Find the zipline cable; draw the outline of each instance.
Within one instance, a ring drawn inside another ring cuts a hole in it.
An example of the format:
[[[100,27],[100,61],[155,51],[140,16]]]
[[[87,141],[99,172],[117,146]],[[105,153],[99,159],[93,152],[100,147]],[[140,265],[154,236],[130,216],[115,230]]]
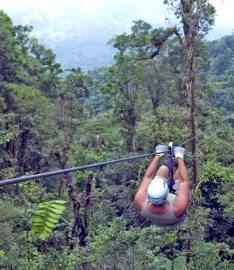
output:
[[[29,176],[20,177],[4,180],[0,181],[0,186],[22,182],[33,180],[40,178],[57,175],[59,174],[71,172],[75,171],[84,170],[95,167],[108,165],[111,164],[132,160],[149,156],[154,155],[155,155],[155,152],[152,153],[144,154],[143,155],[135,156],[124,158],[119,159],[105,162],[96,163],[82,166],[69,168],[65,169],[48,172]],[[159,152],[159,154],[161,153],[165,153],[163,152]]]
[[[43,173],[27,176],[25,176],[14,178],[4,180],[0,180],[0,187],[3,186],[16,183],[29,181],[30,180],[34,180],[39,178],[43,178],[60,174],[65,173],[82,170],[84,170],[95,167],[108,165],[111,164],[127,161],[141,158],[154,155],[157,154],[154,152],[152,153],[151,153],[135,156],[123,158],[115,160],[97,163],[82,166],[69,168]],[[222,122],[220,120],[220,122],[202,132],[191,138],[178,145],[179,146],[181,146],[209,131],[216,127],[217,126]],[[164,152],[159,152],[162,153],[166,153]]]
[[[214,125],[202,132],[189,139],[178,145],[178,147],[179,147],[187,143],[192,140],[193,140],[202,135],[213,129],[218,126],[221,122],[222,121],[218,122],[218,123]]]

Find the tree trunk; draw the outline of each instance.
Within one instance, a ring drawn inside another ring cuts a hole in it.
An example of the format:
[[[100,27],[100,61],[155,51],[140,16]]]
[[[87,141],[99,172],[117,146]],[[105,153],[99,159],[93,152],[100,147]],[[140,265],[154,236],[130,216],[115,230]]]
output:
[[[186,265],[188,265],[190,263],[191,259],[191,240],[189,235],[186,243]]]
[[[25,156],[27,145],[28,136],[30,132],[28,129],[24,129],[21,134],[20,137],[20,143],[18,151],[18,161],[21,173],[24,174],[26,170],[27,165],[26,163]]]
[[[190,138],[196,137],[195,120],[196,103],[195,96],[195,81],[196,77],[195,66],[195,51],[196,41],[198,33],[198,17],[196,13],[194,15],[192,12],[192,5],[188,5],[186,1],[181,1],[183,13],[182,19],[184,32],[184,37],[183,54],[183,70],[182,74],[183,78],[182,80],[183,84],[182,89],[182,94],[184,97],[184,106],[188,109],[189,113]],[[190,144],[191,151],[193,157],[191,162],[192,164],[192,174],[193,184],[195,188],[196,186],[197,168],[195,156],[196,148],[196,142],[194,138]]]
[[[195,189],[196,187],[197,179],[197,168],[195,156],[196,148],[196,143],[195,139],[196,134],[195,121],[196,113],[195,84],[196,77],[195,64],[195,49],[198,32],[199,16],[193,10],[193,2],[189,3],[186,1],[181,0],[182,10],[182,19],[184,34],[183,55],[184,57],[183,62],[184,66],[183,73],[183,90],[182,92],[185,96],[184,103],[189,112],[189,120],[190,134],[190,138],[194,138],[191,140],[190,147],[192,154],[192,161],[191,159],[192,167],[192,183]],[[186,264],[189,264],[191,259],[191,238],[189,233],[186,245]]]
[[[85,227],[87,234],[88,234],[91,221],[91,198],[92,188],[93,172],[89,172],[87,180],[86,188],[86,192],[85,207],[85,214],[84,218],[85,222]]]
[[[66,184],[69,196],[72,202],[73,208],[74,219],[72,229],[71,236],[72,240],[70,245],[70,249],[73,250],[75,246],[76,242],[73,240],[79,238],[79,242],[78,242],[80,246],[85,246],[86,244],[86,239],[85,241],[87,234],[83,222],[79,213],[79,212],[81,205],[77,198],[78,197],[77,195],[75,186],[74,186],[71,174],[69,172],[65,173],[64,172],[64,177]],[[62,156],[58,148],[55,152],[55,156],[56,156],[60,164],[61,169],[66,169],[67,167],[67,156],[65,155]]]
[[[134,137],[129,134],[126,134],[126,144],[127,152],[130,153],[134,151],[133,138]]]

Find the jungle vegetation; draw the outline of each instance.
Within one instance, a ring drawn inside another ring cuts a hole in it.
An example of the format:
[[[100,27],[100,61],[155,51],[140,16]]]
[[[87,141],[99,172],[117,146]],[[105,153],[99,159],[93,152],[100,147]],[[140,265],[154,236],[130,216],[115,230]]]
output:
[[[233,111],[234,105],[234,34],[209,42],[204,39],[214,23],[215,10],[208,0],[165,0],[164,3],[170,7],[180,22],[179,26],[168,28],[157,28],[142,20],[134,21],[130,33],[116,36],[109,42],[117,51],[113,65],[85,72],[78,67],[63,71],[54,53],[30,35],[32,26],[13,25],[12,20],[4,11],[0,12],[0,180],[84,165],[152,152],[157,144],[167,144],[172,140],[176,146],[197,134],[204,133],[184,146],[187,151],[186,161],[189,171],[193,198],[187,220],[176,230],[161,230],[140,217],[133,204],[136,191],[152,158],[147,158],[70,173],[0,187],[0,268],[6,270],[44,269],[48,270],[97,269],[134,269],[145,270],[190,269],[196,270],[233,269],[233,245],[234,203],[233,199],[234,161]]]

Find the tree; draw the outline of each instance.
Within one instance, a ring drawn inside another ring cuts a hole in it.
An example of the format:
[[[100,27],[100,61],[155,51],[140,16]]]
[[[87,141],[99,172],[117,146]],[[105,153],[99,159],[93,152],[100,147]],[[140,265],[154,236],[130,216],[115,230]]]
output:
[[[177,85],[178,76],[181,64],[181,51],[179,45],[178,38],[173,37],[180,35],[175,27],[169,28],[154,28],[149,24],[141,20],[134,21],[134,24],[131,28],[131,34],[122,34],[117,36],[109,42],[113,47],[117,49],[116,58],[123,56],[131,57],[138,65],[140,71],[138,76],[139,84],[143,89],[145,94],[145,101],[149,97],[151,101],[151,105],[147,103],[147,106],[152,106],[153,113],[155,114],[157,108],[161,103],[171,102],[170,97],[176,95],[172,92],[177,92],[179,88]]]
[[[189,115],[189,124],[192,138],[196,135],[195,128],[195,122],[196,106],[195,101],[196,97],[195,92],[196,70],[195,54],[197,45],[199,44],[199,40],[209,31],[214,21],[214,16],[215,10],[208,0],[199,1],[195,0],[191,1],[183,0],[171,1],[173,0],[165,0],[164,3],[168,5],[173,11],[176,17],[180,20],[182,28],[182,34],[179,27],[163,28],[154,29],[148,24],[140,20],[136,22],[132,29],[132,34],[128,35],[124,34],[117,37],[112,41],[113,46],[119,50],[119,54],[121,55],[130,53],[134,58],[140,60],[157,58],[161,52],[167,41],[175,36],[177,37],[181,47],[181,68],[179,68],[181,85],[180,89],[181,101],[181,105],[188,109]],[[193,169],[193,173],[194,185],[196,185],[196,160],[192,159]],[[191,151],[193,155],[196,150],[196,145],[194,139],[191,142]]]
[[[200,38],[207,34],[214,22],[214,17],[215,11],[214,7],[210,4],[208,0],[191,0],[193,1],[181,0],[176,1],[170,0],[165,0],[164,3],[168,5],[172,8],[176,17],[180,18],[183,30],[183,37],[181,37],[182,52],[183,58],[182,62],[181,79],[181,93],[184,97],[183,99],[185,107],[189,108],[190,120],[189,118],[191,134],[190,132],[191,137],[195,137],[196,133],[195,125],[196,103],[195,85],[196,77],[196,71],[195,52],[199,37]],[[197,169],[196,160],[192,158],[193,176],[193,182],[196,187]],[[195,140],[191,140],[191,151],[194,156],[196,149],[196,145]]]
[[[2,159],[1,166],[3,175],[5,170],[9,170],[12,171],[13,175],[21,175],[30,171],[39,173],[47,167],[49,163],[52,135],[56,134],[55,115],[55,108],[51,102],[40,93],[37,89],[26,86],[7,83],[3,83],[0,85],[1,89],[1,114],[2,112],[1,121],[2,132],[4,136],[1,143]]]
[[[0,11],[0,18],[1,26],[0,35],[1,39],[0,54],[0,81],[11,82],[22,84],[35,87],[39,89],[51,97],[56,94],[57,86],[60,82],[60,78],[57,76],[62,73],[61,65],[56,62],[56,57],[51,49],[46,49],[44,45],[40,44],[36,38],[29,37],[33,27],[19,25],[14,27],[11,20],[3,11]]]
[[[56,141],[56,146],[54,153],[61,169],[65,169],[68,168],[69,154],[73,149],[75,144],[75,136],[78,132],[79,128],[85,117],[85,101],[91,90],[92,84],[92,79],[87,75],[82,72],[80,68],[72,69],[59,89],[59,93],[56,99],[57,111],[57,122],[60,130],[59,135]],[[85,245],[85,240],[87,233],[85,225],[81,218],[81,216],[79,212],[81,207],[76,188],[71,173],[66,172],[63,176],[60,183],[59,192],[59,197],[62,197],[64,192],[64,186],[66,186],[68,194],[72,204],[73,214],[73,223],[71,233],[71,238],[70,249],[73,249],[77,244],[76,238],[79,238],[78,241],[81,246]]]
[[[209,65],[206,70],[209,75],[207,81],[207,83],[211,85],[212,89],[208,97],[209,101],[215,108],[219,108],[222,115],[231,115],[233,111],[233,98],[234,76],[234,34],[229,36],[225,36],[215,41],[209,42],[209,53],[210,51]]]
[[[13,25],[11,20],[4,12],[0,10],[0,23],[1,27],[0,32],[0,37],[1,41],[0,48],[0,82],[5,81],[10,82],[14,82],[19,80],[17,76],[19,70],[22,70],[22,66],[24,62],[23,56],[20,51],[18,47],[18,40],[14,37],[13,32],[14,30]]]
[[[138,113],[141,106],[140,102],[141,94],[141,87],[139,83],[139,72],[140,70],[138,64],[128,56],[121,55],[116,55],[117,63],[109,68],[104,74],[107,82],[102,86],[102,92],[105,96],[106,100],[110,100],[109,101],[108,105],[113,108],[113,115],[116,120],[121,124],[122,128],[122,134],[123,134],[126,146],[126,150],[129,152],[134,152],[134,139],[135,133],[136,123],[139,113]]]
[[[57,90],[59,83],[60,85],[61,80],[58,75],[62,73],[61,65],[56,62],[56,56],[51,49],[46,49],[44,45],[40,44],[37,39],[31,38],[29,42],[29,49],[27,57],[27,63],[25,66],[25,68],[29,74],[31,82],[39,89],[49,97],[55,97],[57,94]]]

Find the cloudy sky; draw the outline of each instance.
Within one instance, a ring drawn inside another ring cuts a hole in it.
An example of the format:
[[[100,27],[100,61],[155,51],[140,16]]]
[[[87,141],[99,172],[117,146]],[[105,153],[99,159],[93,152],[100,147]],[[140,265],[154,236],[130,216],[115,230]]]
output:
[[[50,37],[65,36],[70,33],[69,29],[77,29],[77,31],[91,27],[100,27],[105,24],[116,26],[123,31],[127,31],[131,26],[133,20],[143,19],[155,26],[165,24],[165,17],[170,17],[166,7],[162,4],[163,0],[0,0],[0,9],[4,10],[13,20],[14,24],[29,24],[34,26],[34,33],[39,37],[45,32],[49,33]],[[234,7],[234,0],[209,0],[217,8],[217,13],[215,26],[210,34],[211,38],[215,38],[221,35],[232,34],[234,27],[234,17],[233,13]]]
[[[48,48],[51,48],[56,55],[58,61],[64,69],[78,66],[85,70],[93,69],[94,66],[102,66],[113,63],[114,49],[106,43],[117,35],[125,32],[129,32],[134,21],[141,19],[149,23],[154,27],[167,27],[175,23],[173,14],[168,13],[167,6],[163,5],[163,0],[0,0],[0,10],[3,10],[13,20],[13,24],[29,25],[33,26],[32,36],[36,36],[40,42]],[[234,17],[233,13],[234,7],[234,0],[209,0],[215,7],[217,11],[215,26],[206,38],[210,40],[214,40],[226,35],[234,34]],[[169,17],[169,21],[164,19]]]

